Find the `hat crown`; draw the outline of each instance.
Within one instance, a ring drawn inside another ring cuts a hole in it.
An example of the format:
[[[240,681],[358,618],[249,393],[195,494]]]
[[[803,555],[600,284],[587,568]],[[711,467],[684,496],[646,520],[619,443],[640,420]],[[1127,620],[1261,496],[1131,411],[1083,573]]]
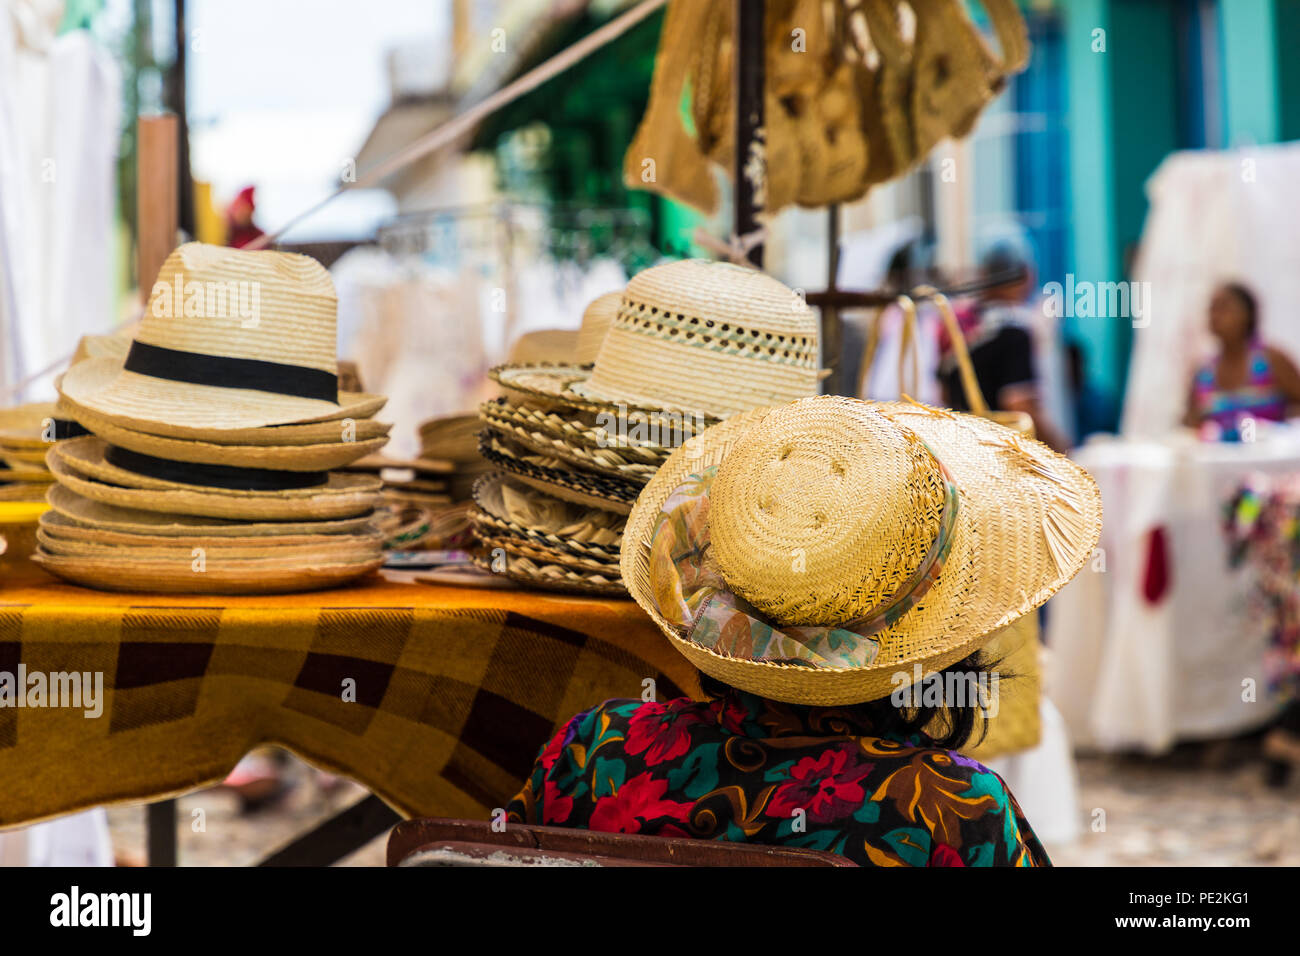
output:
[[[936,458],[915,434],[859,401],[828,396],[801,401],[772,412],[720,463],[710,496],[710,556],[729,587],[778,624],[796,626],[839,626],[874,611],[896,594],[925,561],[939,534],[948,481]]]
[[[757,270],[726,263],[685,260],[648,268],[634,276],[624,291],[616,315],[597,356],[590,380],[577,390],[582,394],[616,401],[697,410],[720,418],[758,406],[780,404],[816,394],[818,377],[818,320],[800,295],[777,280]]]
[[[167,257],[150,292],[136,340],[146,344],[181,351],[243,359],[250,359],[337,372],[337,302],[332,280],[322,265],[308,256],[274,251],[246,251],[193,242],[178,247]]]

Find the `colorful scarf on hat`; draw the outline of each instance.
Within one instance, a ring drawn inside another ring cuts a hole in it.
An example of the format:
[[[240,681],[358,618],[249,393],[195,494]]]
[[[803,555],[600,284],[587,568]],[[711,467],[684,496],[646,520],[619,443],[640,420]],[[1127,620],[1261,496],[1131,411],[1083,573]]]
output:
[[[947,493],[938,537],[914,574],[894,595],[865,616],[838,626],[779,626],[730,589],[707,559],[709,544],[709,496],[717,465],[691,476],[666,498],[655,526],[650,546],[649,581],[659,612],[692,642],[729,657],[820,667],[865,667],[874,662],[881,644],[875,635],[894,624],[923,598],[939,575],[951,547],[959,501],[958,490],[945,469]]]

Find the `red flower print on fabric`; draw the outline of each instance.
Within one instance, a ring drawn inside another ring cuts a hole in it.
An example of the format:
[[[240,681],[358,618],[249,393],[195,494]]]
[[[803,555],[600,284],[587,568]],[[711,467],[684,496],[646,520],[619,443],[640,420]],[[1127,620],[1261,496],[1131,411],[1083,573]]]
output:
[[[850,748],[838,747],[799,760],[790,768],[788,781],[780,785],[769,802],[768,815],[786,818],[792,817],[801,808],[812,822],[824,823],[850,816],[860,808],[869,796],[862,782],[872,768],[872,763],[856,761]]]
[[[663,799],[668,787],[667,779],[654,780],[648,772],[625,781],[615,794],[599,798],[592,810],[589,829],[606,832],[640,832],[645,823],[665,817],[685,821],[693,804],[677,802]],[[664,828],[656,828],[658,832],[672,832]]]

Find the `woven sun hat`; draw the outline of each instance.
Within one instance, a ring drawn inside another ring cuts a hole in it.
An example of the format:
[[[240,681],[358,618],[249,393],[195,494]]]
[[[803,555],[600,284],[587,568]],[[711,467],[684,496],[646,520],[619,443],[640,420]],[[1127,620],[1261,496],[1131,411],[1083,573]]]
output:
[[[258,537],[283,538],[306,536],[353,535],[366,533],[372,519],[368,511],[352,517],[329,520],[279,521],[255,521],[174,514],[115,505],[82,496],[63,484],[50,486],[45,497],[51,510],[64,517],[73,525],[106,533],[137,536],[181,538],[188,539]]]
[[[39,546],[31,560],[52,574],[71,583],[101,590],[198,594],[267,594],[305,591],[336,587],[350,583],[380,568],[385,560],[381,551],[362,552],[336,560],[329,556],[309,562],[295,555],[242,558],[227,557],[215,550],[203,555],[202,570],[196,570],[194,551],[175,557],[134,557],[128,554],[88,556],[53,554]]]
[[[488,536],[511,536],[607,563],[617,562],[626,515],[590,508],[550,496],[526,485],[512,481],[505,474],[493,473],[479,478],[473,489],[474,507],[470,513],[470,519],[481,533]]]
[[[567,362],[572,360],[576,350],[578,339],[577,330],[545,329],[523,333],[512,345],[507,358],[508,364],[519,364],[523,365]]]
[[[178,464],[149,458],[150,475],[115,463],[112,449],[96,437],[83,437],[54,445],[46,459],[58,482],[78,494],[108,504],[181,515],[275,521],[356,517],[373,509],[383,483],[379,478],[364,474],[272,472],[277,488],[251,490],[241,486],[249,469],[214,470],[225,466],[187,466],[206,469],[203,484],[179,479],[180,471],[160,469]],[[292,488],[283,484],[290,479],[313,482]],[[233,487],[220,485],[233,471]],[[141,464],[134,458],[128,459],[133,468]]]
[[[516,443],[492,429],[485,429],[480,439],[480,453],[492,465],[511,474],[514,479],[555,497],[590,507],[628,514],[642,487],[642,482],[593,472],[575,470],[564,460]]]
[[[620,566],[629,591],[693,665],[731,685],[777,700],[814,705],[841,705],[878,699],[969,656],[1000,630],[1046,601],[1087,563],[1101,531],[1101,501],[1096,485],[1082,468],[1042,444],[982,418],[903,402],[881,403],[825,395],[735,416],[677,450],[641,494],[625,529]]]
[[[569,388],[583,398],[611,405],[685,410],[720,419],[751,408],[784,403],[818,393],[818,319],[799,294],[765,273],[729,263],[686,260],[653,267],[636,274],[623,292],[616,317],[598,353],[589,378],[573,381]]]
[[[246,251],[189,242],[173,251],[162,267],[125,360],[110,357],[88,358],[71,366],[58,384],[60,393],[74,409],[87,408],[130,428],[175,437],[202,439],[226,429],[368,417],[384,405],[383,397],[339,391],[338,381],[335,291],[327,270],[308,256],[270,251]]]
[[[480,426],[479,415],[468,413],[434,418],[425,421],[418,428],[421,447],[421,458],[447,460],[460,464],[475,464],[481,461],[478,452],[478,433]]]
[[[130,533],[84,524],[52,508],[40,514],[40,529],[47,537],[62,542],[70,542],[103,548],[120,545],[135,548],[177,548],[182,546],[224,549],[231,556],[255,556],[253,548],[257,553],[284,547],[338,552],[373,546],[376,541],[383,541],[383,536],[375,526],[364,526],[355,533],[335,534],[302,533],[261,535],[254,538],[246,536],[190,534],[183,537],[164,534]]]
[[[55,403],[40,402],[0,410],[0,449],[12,454],[27,453],[21,460],[36,462],[52,442],[86,433],[57,407]]]
[[[514,582],[538,589],[597,596],[626,597],[627,592],[616,571],[604,573],[576,569],[520,555],[503,554],[501,549],[477,551],[472,557],[473,563],[482,570],[501,575]]]
[[[304,445],[327,445],[341,442],[368,442],[388,436],[393,425],[368,418],[343,418],[308,424],[295,424],[220,430],[205,433],[201,440],[209,443],[247,446],[284,447]],[[68,419],[69,433],[58,437],[72,437],[86,433],[102,434],[125,427],[116,420],[83,407],[75,407],[62,397],[57,406],[56,423]],[[165,429],[147,432],[131,429],[137,433],[168,437]],[[179,441],[200,441],[192,435],[175,439]]]
[[[190,439],[167,438],[123,427],[104,420],[96,424],[92,432],[114,447],[144,456],[177,462],[251,469],[265,469],[304,472],[343,468],[381,449],[388,441],[387,437],[300,445],[252,445],[222,444]]]
[[[605,338],[617,314],[622,298],[622,291],[613,291],[600,296],[591,302],[584,311],[573,359],[579,365],[588,365],[594,363]]]

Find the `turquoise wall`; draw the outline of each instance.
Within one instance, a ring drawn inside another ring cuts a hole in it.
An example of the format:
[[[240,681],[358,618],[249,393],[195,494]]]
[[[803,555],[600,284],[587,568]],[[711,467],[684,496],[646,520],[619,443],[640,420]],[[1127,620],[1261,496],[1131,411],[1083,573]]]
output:
[[[1117,281],[1125,277],[1126,256],[1138,243],[1147,212],[1145,183],[1166,155],[1181,147],[1179,121],[1184,93],[1179,87],[1179,13],[1188,11],[1189,0],[1058,0],[1056,7],[1064,18],[1067,50],[1071,225],[1069,267],[1078,280]],[[1300,59],[1295,49],[1300,33],[1300,0],[1220,0],[1217,6],[1222,87],[1222,127],[1228,145],[1261,144],[1300,138]],[[1092,383],[1118,400],[1122,395],[1132,337],[1131,323],[1111,319],[1067,319],[1067,332],[1083,344]],[[1105,30],[1105,52],[1096,52],[1097,30]]]

